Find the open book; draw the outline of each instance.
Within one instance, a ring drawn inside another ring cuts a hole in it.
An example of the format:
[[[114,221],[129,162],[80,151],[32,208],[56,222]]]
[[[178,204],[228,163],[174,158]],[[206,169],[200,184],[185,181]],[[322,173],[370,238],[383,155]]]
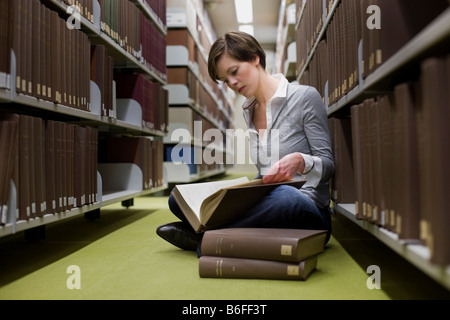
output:
[[[172,191],[172,195],[187,219],[196,232],[202,232],[220,227],[232,222],[256,204],[266,194],[279,185],[290,185],[300,189],[306,181],[292,181],[270,184],[263,184],[261,180],[250,180],[246,177],[236,179],[180,185],[176,185]]]

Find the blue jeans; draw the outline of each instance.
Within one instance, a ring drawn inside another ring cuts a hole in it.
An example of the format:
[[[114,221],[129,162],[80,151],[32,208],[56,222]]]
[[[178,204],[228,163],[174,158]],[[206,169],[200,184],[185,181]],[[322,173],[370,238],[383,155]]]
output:
[[[244,215],[234,222],[222,227],[225,228],[273,228],[296,229],[328,230],[326,241],[327,244],[331,234],[331,217],[329,208],[319,209],[313,201],[296,188],[291,186],[281,185],[270,192],[256,205],[252,208]],[[188,223],[182,212],[171,195],[169,198],[169,207],[174,214],[181,220]]]

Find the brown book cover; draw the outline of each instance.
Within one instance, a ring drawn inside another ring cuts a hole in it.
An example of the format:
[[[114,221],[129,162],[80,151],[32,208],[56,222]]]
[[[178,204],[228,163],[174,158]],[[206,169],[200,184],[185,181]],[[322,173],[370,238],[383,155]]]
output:
[[[29,194],[30,190],[29,185],[29,160],[29,129],[28,120],[26,115],[20,115],[19,134],[19,186],[18,190],[19,196],[19,201],[18,205],[19,209],[19,220],[28,220],[31,215],[30,198]]]
[[[61,182],[62,202],[62,211],[66,211],[67,209],[67,182],[68,178],[67,171],[66,152],[67,152],[66,129],[66,123],[62,122],[61,125],[60,131],[61,139],[61,143],[60,147],[61,149],[60,153],[61,173],[62,173],[61,178]]]
[[[106,59],[106,63],[105,68],[106,66],[105,75],[105,85],[104,83],[105,91],[105,115],[109,117],[112,117],[113,113],[113,79],[114,59],[108,55],[104,58]]]
[[[164,152],[164,145],[162,141],[156,140],[156,149],[155,158],[154,162],[156,166],[156,174],[157,182],[156,180],[157,185],[156,186],[158,187],[163,185],[163,172]]]
[[[9,188],[9,181],[13,181],[15,185],[16,191],[16,206],[17,204],[15,215],[18,219],[20,197],[19,192],[20,181],[19,172],[20,165],[19,164],[19,152],[20,144],[19,140],[20,130],[20,116],[17,114],[8,113],[4,113],[0,115],[0,120],[5,122],[9,122],[12,130],[16,130],[11,137],[10,144],[10,149],[6,151],[5,150],[6,154],[10,154],[11,158],[10,161],[12,161],[10,165],[10,169],[12,170],[10,178],[5,177],[8,181],[2,184],[8,188]],[[7,197],[9,197],[9,190],[6,192],[8,193]],[[5,199],[9,201],[9,198]],[[7,176],[9,175],[7,172]]]
[[[7,201],[5,196],[4,196],[6,192],[5,189],[8,189],[9,184],[6,180],[7,160],[7,141],[9,140],[10,126],[9,122],[5,121],[0,121],[0,225],[3,220],[2,216],[4,210],[6,214],[6,208],[5,208]]]
[[[224,257],[202,256],[199,260],[199,276],[202,278],[223,278],[246,279],[260,279],[283,280],[298,280],[302,281],[306,280],[317,267],[318,256],[314,256],[298,263],[291,263],[275,261],[248,259],[241,259]]]
[[[32,26],[31,30],[32,34],[31,41],[32,39],[31,48],[32,50],[28,53],[32,58],[32,95],[37,98],[43,98],[41,87],[41,65],[43,66],[42,73],[45,69],[45,65],[41,64],[41,19],[41,5],[40,1],[31,0],[32,15],[32,19],[30,22]]]
[[[54,123],[54,154],[55,186],[56,213],[62,212],[63,208],[63,195],[62,191],[63,189],[62,185],[63,181],[63,175],[61,159],[62,159],[61,155],[62,149],[61,147],[62,143],[62,126],[65,124],[56,120]]]
[[[364,202],[364,192],[362,158],[362,143],[360,133],[361,109],[363,108],[362,104],[351,106],[352,132],[353,156],[354,170],[355,200],[355,204],[356,218],[361,220],[364,219],[364,210],[363,206]]]
[[[370,220],[372,219],[373,188],[372,173],[371,175],[372,162],[370,142],[370,117],[369,108],[372,103],[374,103],[374,99],[368,99],[363,102],[363,106],[360,111],[360,120],[359,127],[361,143],[362,177],[362,182],[364,186],[363,191],[363,214],[365,219]]]
[[[8,19],[9,11],[9,0],[0,0],[0,41],[3,45],[0,48],[0,87],[5,86],[6,84],[6,74],[10,74],[10,55],[9,51],[11,50],[11,43],[9,40],[9,17]]]
[[[20,93],[21,87],[21,80],[22,66],[20,58],[21,38],[22,34],[21,27],[22,29],[21,20],[21,15],[20,11],[21,5],[22,0],[9,0],[9,31],[8,33],[10,42],[10,46],[14,53],[16,57],[16,79],[11,79],[11,81],[15,81],[16,91]]]
[[[16,155],[15,154],[16,150],[15,146],[17,134],[18,124],[16,121],[0,120],[0,191],[0,225],[6,221],[7,208],[10,192],[10,183],[13,176],[13,172]]]
[[[36,187],[35,178],[36,174],[35,169],[35,150],[34,146],[35,142],[34,121],[32,116],[27,116],[27,121],[29,136],[29,143],[28,148],[29,160],[28,164],[29,168],[28,167],[29,196],[31,212],[31,217],[35,219],[37,211],[36,196]]]
[[[70,30],[66,26],[64,32],[65,33],[66,49],[66,61],[65,59],[66,67],[66,74],[65,72],[66,80],[66,101],[65,105],[70,107],[74,107],[73,99],[73,88],[74,80],[73,73],[74,65],[73,60],[73,56],[76,52],[73,52],[74,46],[73,47],[74,37],[74,30]]]
[[[42,4],[41,7],[42,7],[41,14],[45,17],[44,22],[43,28],[45,28],[45,47],[43,51],[45,53],[43,57],[41,54],[41,58],[43,65],[41,68],[42,69],[44,65],[44,72],[41,73],[41,78],[43,95],[46,100],[52,101],[53,90],[52,79],[52,64],[56,63],[57,60],[52,60],[52,48],[54,45],[52,42],[52,33],[56,31],[52,27],[52,12],[54,12]]]
[[[335,202],[340,203],[354,203],[356,199],[354,182],[353,155],[353,149],[351,127],[351,118],[343,118],[341,119],[335,119],[334,124],[334,131],[335,135],[334,140],[334,148],[335,158],[334,156],[336,170],[335,171],[335,192],[333,196]]]
[[[97,151],[95,146],[94,139],[96,139],[95,133],[96,131],[93,127],[87,126],[86,129],[86,153],[87,151],[86,158],[86,200],[88,204],[94,203],[95,195],[96,191],[95,190],[94,180],[96,180],[97,175],[95,170],[95,154]]]
[[[106,54],[106,48],[102,45],[92,45],[91,48],[91,59],[90,64],[91,62],[90,73],[90,79],[97,84],[100,90],[101,94],[101,109],[102,115],[106,115],[105,107],[106,99],[106,71],[107,67]]]
[[[74,169],[74,131],[75,127],[73,124],[65,123],[66,137],[66,158],[65,156],[66,164],[66,181],[67,209],[70,210],[74,207],[74,177],[76,173]]]
[[[231,228],[227,229],[219,229],[206,231],[203,237],[201,247],[201,254],[207,256],[227,257],[278,261],[287,262],[298,262],[322,252],[324,248],[326,235],[327,231],[321,230],[287,229],[263,228]]]
[[[27,50],[23,53],[26,60],[26,85],[27,89],[25,94],[31,96],[33,95],[33,84],[32,73],[33,65],[32,54],[30,54],[32,51],[33,26],[33,6],[32,1],[26,1],[26,19],[28,20],[26,26],[27,26],[26,37],[26,46]]]
[[[156,161],[156,157],[155,157],[157,145],[156,147],[156,141],[154,140],[152,141],[151,142],[150,151],[152,159],[151,172],[151,176],[152,186],[155,187],[157,186],[157,175],[158,167]]]
[[[172,191],[172,195],[187,219],[196,232],[201,232],[223,226],[231,222],[257,203],[261,198],[273,189],[280,185],[290,185],[297,188],[301,188],[306,181],[293,181],[271,184],[263,184],[261,180],[256,180],[248,181],[248,178],[244,177],[230,180],[196,183],[181,185],[176,185]]]
[[[32,118],[33,122],[33,129],[34,133],[33,136],[34,140],[33,144],[34,150],[34,166],[33,170],[35,171],[35,184],[36,212],[36,216],[41,217],[45,214],[46,210],[45,184],[46,184],[45,178],[44,151],[43,123],[43,119],[36,117]]]
[[[419,239],[420,235],[419,231],[420,223],[419,201],[418,174],[421,170],[418,165],[417,135],[416,128],[416,103],[413,90],[413,84],[405,83],[395,87],[395,92],[394,131],[396,166],[395,175],[393,180],[398,182],[398,188],[396,218],[396,230],[400,239]]]
[[[381,169],[381,151],[380,128],[380,110],[378,101],[374,101],[374,103],[369,106],[370,120],[369,136],[371,152],[371,163],[372,191],[372,217],[371,221],[375,224],[382,225],[383,219],[381,207],[382,207],[383,191],[383,187]]]
[[[66,55],[67,55],[66,51],[68,47],[66,39],[66,33],[67,27],[64,20],[58,18],[57,20],[59,25],[59,42],[60,46],[58,50],[57,50],[59,66],[60,74],[58,77],[60,81],[60,85],[57,87],[59,90],[59,95],[57,95],[57,102],[66,106],[67,102],[67,65]]]
[[[50,11],[45,5],[41,4],[39,12],[40,17],[39,22],[39,51],[40,57],[39,61],[40,65],[39,67],[41,70],[38,75],[39,80],[38,89],[39,87],[41,98],[47,100],[52,101],[51,95],[50,97],[47,91],[49,86],[48,82],[51,78],[51,73],[50,75],[51,67],[50,62],[52,61],[50,54],[50,48],[47,48],[47,38],[50,38],[52,36],[49,29],[47,31],[47,26],[51,21],[48,20],[50,16]]]
[[[91,176],[92,190],[93,195],[92,202],[98,202],[98,185],[97,181],[98,165],[98,130],[94,128],[91,132],[92,136],[91,138],[92,140],[92,148],[91,159],[93,166],[93,171]]]
[[[56,207],[55,180],[55,171],[56,173],[55,164],[55,122],[51,120],[47,120],[45,128],[45,146],[46,150],[45,163],[46,196],[47,206],[47,213],[56,213]]]
[[[426,216],[422,218],[422,225],[427,225],[426,240],[431,253],[431,262],[445,266],[450,265],[450,249],[448,245],[450,237],[448,230],[450,221],[446,206],[448,197],[447,186],[450,173],[448,162],[450,155],[450,148],[447,140],[450,133],[448,120],[450,115],[449,108],[449,84],[450,74],[449,58],[431,58],[424,61],[422,65],[423,107],[424,126],[425,134],[422,138],[421,146],[425,145],[425,159],[427,163],[424,167],[420,167],[420,171],[425,170],[427,179],[422,180],[423,186],[424,197],[421,199],[426,202],[421,206],[426,212]]]
[[[380,128],[381,160],[381,174],[383,195],[380,209],[383,211],[384,220],[382,225],[389,230],[394,231],[395,221],[391,216],[391,210],[393,209],[392,200],[394,191],[392,178],[393,172],[393,163],[395,160],[393,156],[393,137],[392,128],[393,124],[391,111],[392,113],[393,104],[395,103],[393,95],[389,94],[379,98],[379,108],[380,120],[379,124]]]
[[[75,127],[74,138],[75,145],[74,152],[75,169],[74,184],[74,207],[80,207],[85,205],[85,198],[86,190],[85,186],[86,174],[86,138],[86,127],[77,126]]]

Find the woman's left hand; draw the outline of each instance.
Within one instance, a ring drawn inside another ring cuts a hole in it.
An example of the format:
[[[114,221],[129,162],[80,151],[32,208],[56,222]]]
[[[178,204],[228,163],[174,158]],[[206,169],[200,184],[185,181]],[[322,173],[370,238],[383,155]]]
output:
[[[286,156],[281,159],[273,165],[268,171],[266,175],[262,179],[263,184],[274,183],[289,181],[293,179],[298,172],[303,172],[305,168],[305,162],[303,156],[299,153],[294,153]]]

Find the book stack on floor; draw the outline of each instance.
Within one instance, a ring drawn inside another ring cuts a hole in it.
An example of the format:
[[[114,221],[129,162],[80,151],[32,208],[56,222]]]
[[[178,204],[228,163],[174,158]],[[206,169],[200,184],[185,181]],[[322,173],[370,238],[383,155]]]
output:
[[[206,231],[203,238],[201,248],[201,256],[199,262],[199,276],[205,278],[265,279],[282,280],[306,280],[317,267],[318,255],[324,250],[326,231],[319,230],[252,228],[232,228]]]

